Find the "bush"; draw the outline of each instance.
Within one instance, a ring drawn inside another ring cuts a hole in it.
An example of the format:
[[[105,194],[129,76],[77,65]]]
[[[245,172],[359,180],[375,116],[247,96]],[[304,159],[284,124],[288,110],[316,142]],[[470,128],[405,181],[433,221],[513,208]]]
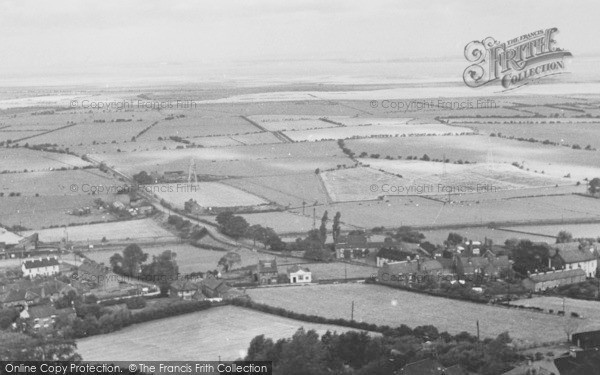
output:
[[[132,310],[139,309],[146,307],[146,300],[142,297],[135,297],[127,299],[125,303],[128,309]]]

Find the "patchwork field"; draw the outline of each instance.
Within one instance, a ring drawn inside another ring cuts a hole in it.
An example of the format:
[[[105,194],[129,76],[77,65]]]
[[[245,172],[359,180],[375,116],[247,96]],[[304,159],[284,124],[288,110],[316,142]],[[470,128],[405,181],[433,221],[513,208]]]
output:
[[[284,206],[301,206],[304,201],[307,205],[311,205],[315,203],[323,203],[328,201],[327,193],[323,186],[318,175],[313,171],[306,173],[292,174],[284,176],[231,179],[221,181],[227,184],[260,196]]]
[[[405,124],[402,123],[394,125],[378,124],[368,125],[348,126],[322,129],[291,131],[285,131],[284,133],[293,140],[299,142],[309,141],[310,142],[326,140],[347,139],[361,137],[402,137],[434,135],[453,135],[468,134],[473,132],[469,128],[453,127],[441,124]]]
[[[576,331],[581,331],[596,330],[600,329],[600,301],[590,301],[568,298],[564,298],[564,308],[566,316],[570,316],[571,312],[575,312],[586,320],[577,320],[579,324]],[[546,296],[538,297],[516,300],[510,302],[514,305],[519,305],[542,308],[547,311],[551,308],[555,313],[563,310],[563,298],[559,297]]]
[[[65,167],[70,169],[76,167],[81,167],[90,165],[90,164],[75,156],[64,154],[53,153],[41,151],[37,151],[21,148],[0,148],[0,172],[7,171],[13,172],[34,171],[40,171],[57,169]]]
[[[191,159],[195,159],[197,174],[206,174],[232,176],[263,176],[307,172],[314,172],[316,168],[326,169],[335,167],[339,164],[349,163],[349,159],[345,157],[335,142],[320,142],[315,143],[252,145],[230,147],[179,149],[161,153],[146,151],[125,154],[119,153],[91,155],[103,161],[108,165],[115,166],[122,171],[134,174],[142,170],[162,172],[166,171],[183,170],[187,172]]]
[[[156,195],[160,198],[182,209],[185,202],[194,199],[201,207],[221,207],[254,206],[268,203],[267,201],[256,196],[224,184],[211,182],[200,182],[198,183],[161,184],[149,185],[144,185],[144,190],[152,193]]]
[[[334,318],[350,319],[351,304],[354,300],[354,320],[382,325],[397,326],[405,324],[411,327],[432,324],[440,330],[454,334],[465,331],[476,335],[476,320],[479,320],[481,336],[486,337],[494,337],[507,330],[511,337],[528,342],[544,342],[564,339],[565,334],[561,328],[564,324],[564,318],[553,315],[497,307],[443,298],[427,296],[420,294],[397,290],[382,286],[365,284],[340,284],[336,285],[323,285],[300,288],[282,288],[254,289],[246,291],[254,301],[288,309],[302,313]],[[313,303],[305,303],[308,299]]]
[[[504,119],[499,123],[467,123],[457,122],[456,125],[462,125],[471,127],[476,129],[483,134],[488,135],[492,133],[498,134],[500,133],[504,136],[510,136],[535,139],[541,142],[547,140],[560,144],[573,145],[579,145],[582,149],[589,145],[594,148],[600,148],[600,119],[543,119],[543,121],[548,123],[519,123],[517,120],[512,123]],[[497,122],[497,120],[491,120]]]
[[[571,225],[567,224],[559,225],[550,225],[528,226],[521,226],[502,228],[505,229],[545,235],[556,236],[560,231],[564,230],[571,233],[576,238],[596,238],[600,237],[600,223],[595,224],[583,224]]]
[[[80,144],[90,144],[108,142],[106,143],[128,141],[150,125],[150,121],[139,121],[130,114],[123,114],[123,118],[133,120],[130,122],[111,122],[97,123],[89,122],[80,124],[46,134],[38,136],[27,141],[33,144],[40,144],[49,143],[67,147]]]
[[[82,216],[70,215],[69,212],[75,209],[93,206],[93,201],[96,196],[88,195],[74,195],[68,194],[48,196],[41,196],[37,197],[33,196],[7,197],[5,193],[5,197],[0,197],[0,222],[5,226],[21,225],[27,228],[37,229],[60,225],[67,225],[77,223],[87,223],[95,221],[108,221],[113,220],[113,216],[105,212],[93,209],[90,214]]]
[[[95,224],[67,227],[66,231],[69,241],[80,242],[88,242],[99,243],[104,236],[108,241],[132,239],[133,240],[152,240],[156,238],[176,238],[173,234],[160,226],[152,219],[135,220]],[[40,241],[49,242],[57,242],[62,240],[65,236],[65,227],[22,232],[26,235],[38,232]]]
[[[19,192],[23,196],[33,196],[37,194],[44,196],[87,195],[91,195],[91,190],[96,187],[101,186],[122,186],[124,183],[115,180],[97,169],[84,169],[61,171],[59,170],[51,171],[20,173],[12,173],[0,174],[0,191],[7,195],[11,192]],[[70,186],[74,184],[78,187],[75,192]],[[104,195],[100,197],[106,200],[112,199]]]
[[[511,163],[516,162],[523,165],[525,171],[540,172],[562,179],[565,175],[570,174],[573,182],[600,175],[600,152],[594,152],[583,150],[574,150],[570,148],[504,139],[480,135],[478,136],[450,137],[419,137],[375,138],[346,141],[346,146],[357,155],[366,151],[367,155],[380,154],[381,159],[389,156],[395,158],[401,157],[405,159],[409,156],[420,158],[426,153],[431,159],[449,159],[452,164],[460,160],[479,163]]]
[[[222,135],[237,135],[261,131],[239,116],[226,115],[216,116],[208,116],[202,115],[200,111],[185,111],[185,117],[162,121],[141,136],[138,140],[155,140],[160,137],[178,136],[184,138],[189,138]]]
[[[224,306],[203,311],[141,324],[135,325],[113,333],[77,340],[78,351],[86,361],[151,361],[156,359],[178,361],[197,361],[200,357],[204,360],[234,360],[244,357],[251,341],[254,337],[262,334],[274,340],[291,337],[299,328],[312,329],[323,335],[326,331],[346,332],[351,329],[336,326],[316,324],[302,322],[232,306]]]
[[[512,222],[525,224],[534,220],[600,219],[600,201],[575,195],[556,197],[552,196],[479,201],[460,201],[458,196],[452,196],[452,202],[436,201],[419,196],[390,196],[383,200],[332,204],[316,207],[316,216],[320,218],[324,210],[331,212],[341,211],[341,219],[345,224],[369,229],[377,226],[398,227],[403,225],[414,226],[453,225],[461,224],[465,226],[493,222]],[[298,212],[298,208],[292,211]]]
[[[294,115],[257,115],[248,117],[253,121],[257,123],[262,127],[270,131],[299,130],[307,130],[333,127],[340,126],[335,124],[321,120],[322,117],[318,116]]]

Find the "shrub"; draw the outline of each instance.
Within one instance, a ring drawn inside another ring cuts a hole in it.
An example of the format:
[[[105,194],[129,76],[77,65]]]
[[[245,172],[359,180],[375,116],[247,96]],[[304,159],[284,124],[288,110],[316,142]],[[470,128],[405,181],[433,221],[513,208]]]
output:
[[[135,297],[127,299],[125,303],[128,309],[132,310],[139,309],[146,307],[146,300],[142,297]]]

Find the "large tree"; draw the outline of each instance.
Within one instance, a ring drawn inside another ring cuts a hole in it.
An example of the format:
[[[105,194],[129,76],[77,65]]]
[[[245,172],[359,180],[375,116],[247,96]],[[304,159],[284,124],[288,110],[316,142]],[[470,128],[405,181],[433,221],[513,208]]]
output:
[[[332,231],[332,235],[334,243],[337,243],[339,237],[340,231],[340,222],[341,214],[338,210],[335,215],[333,221]]]
[[[38,337],[32,337],[21,333],[13,332],[0,331],[0,358],[7,359],[14,361],[80,361],[81,357],[76,351],[76,345],[74,341],[58,337],[52,334]]]
[[[321,219],[321,224],[319,230],[320,238],[322,243],[325,244],[327,237],[327,230],[326,226],[328,219],[328,211],[325,211]]]
[[[235,252],[229,252],[219,260],[218,265],[223,267],[223,268],[225,272],[229,272],[229,271],[233,265],[237,263],[241,263],[241,255]]]
[[[144,253],[140,247],[136,244],[130,244],[123,250],[122,261],[122,269],[125,274],[132,276],[138,276],[142,265],[148,258],[148,254]]]
[[[593,195],[597,195],[600,194],[600,178],[595,178],[591,180],[588,185],[588,192]]]
[[[545,243],[534,243],[528,240],[521,240],[517,246],[517,247],[512,250],[512,254],[514,262],[513,269],[523,276],[529,272],[533,273],[537,270],[538,272],[547,271],[550,257],[550,247]]]
[[[245,218],[241,216],[234,216],[221,226],[221,231],[225,234],[237,239],[245,235],[249,227],[249,225]]]
[[[556,239],[556,243],[566,243],[573,242],[573,237],[571,233],[567,231],[563,230],[559,232]]]
[[[167,292],[171,283],[176,279],[179,273],[178,265],[175,260],[176,258],[176,253],[170,250],[167,250],[157,256],[154,256],[152,262],[143,268],[143,275],[144,279],[156,283],[164,296]]]
[[[261,226],[261,225],[256,224],[251,226],[247,229],[247,230],[245,235],[253,240],[253,246],[256,246],[256,241],[260,242],[264,244],[266,241],[267,233],[267,229]]]

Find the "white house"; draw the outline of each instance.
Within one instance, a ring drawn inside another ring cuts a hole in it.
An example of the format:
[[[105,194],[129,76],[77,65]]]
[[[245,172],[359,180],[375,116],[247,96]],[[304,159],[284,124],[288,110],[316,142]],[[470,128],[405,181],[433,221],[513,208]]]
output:
[[[312,282],[312,275],[311,271],[307,268],[295,265],[287,269],[288,278],[290,283],[294,284],[299,283],[308,283]]]
[[[595,243],[591,245],[582,245],[578,242],[571,242],[569,243],[562,243],[553,245],[554,251],[551,265],[564,265],[564,269],[568,270],[581,269],[584,271],[587,277],[595,277],[598,264],[598,250],[599,244]]]
[[[55,257],[48,257],[44,258],[40,258],[31,260],[22,260],[22,270],[24,277],[29,277],[33,278],[37,276],[50,276],[55,275],[59,273],[59,260]]]

